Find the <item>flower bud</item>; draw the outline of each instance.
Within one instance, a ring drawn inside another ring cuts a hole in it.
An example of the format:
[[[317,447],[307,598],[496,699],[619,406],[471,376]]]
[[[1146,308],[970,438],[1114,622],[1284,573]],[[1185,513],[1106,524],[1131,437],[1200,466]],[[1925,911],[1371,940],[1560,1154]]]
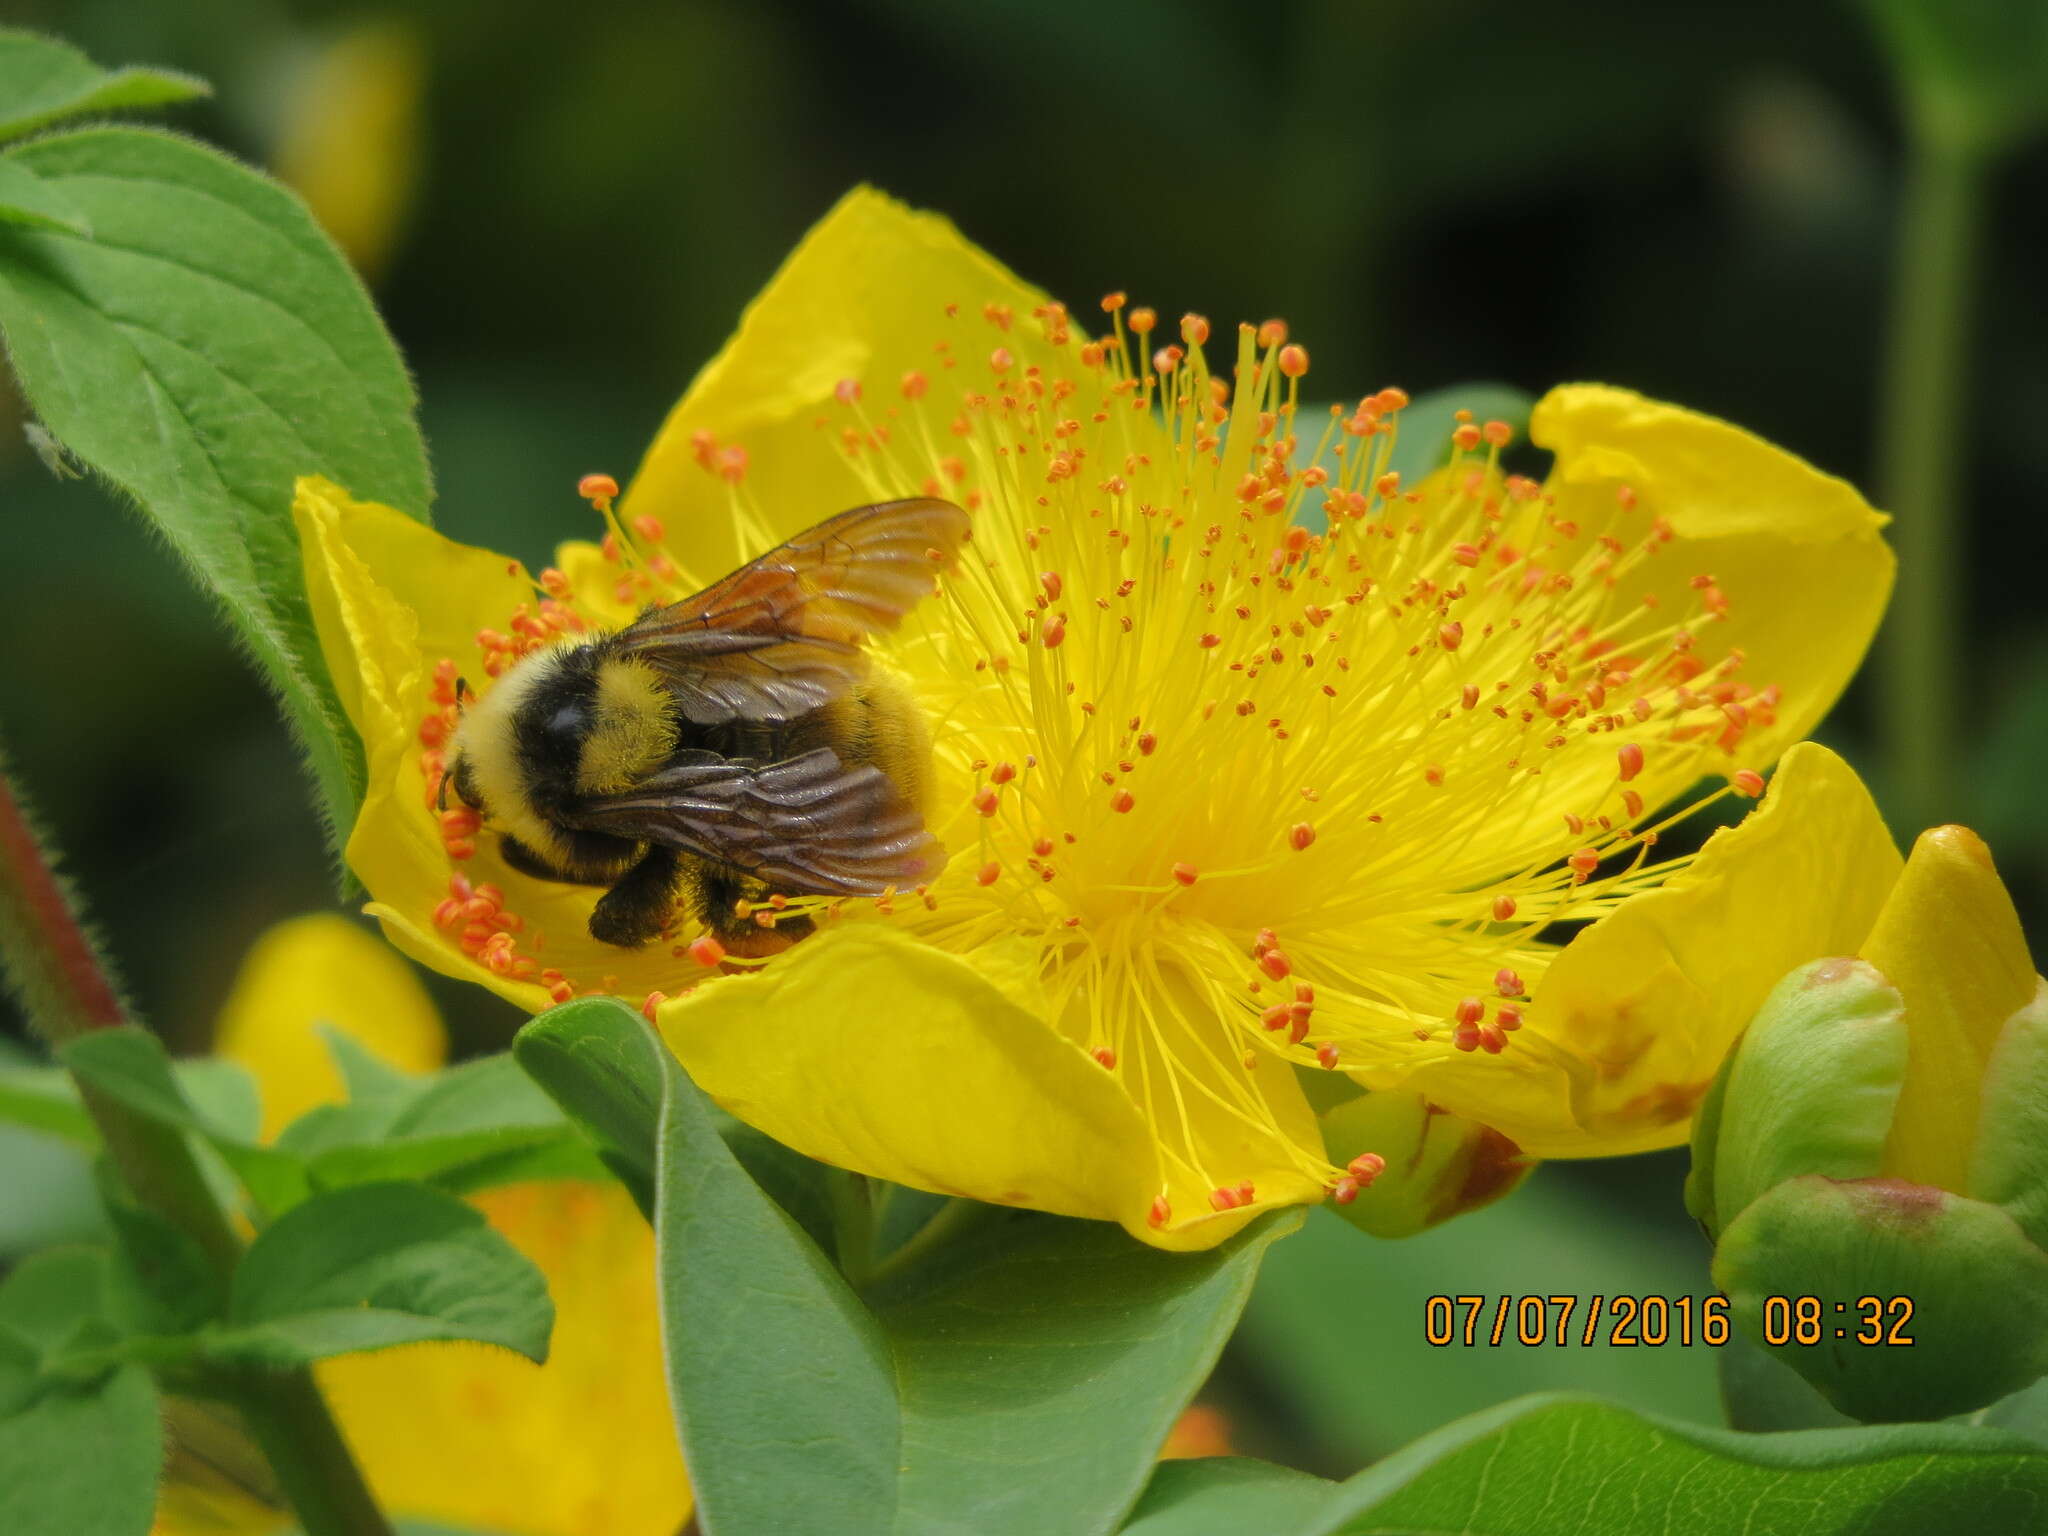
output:
[[[1945,826],[1923,835],[1856,957],[1817,960],[1794,971],[1769,995],[1716,1081],[1697,1117],[1686,1204],[1717,1244],[1712,1272],[1739,1326],[1800,1373],[1841,1411],[1868,1420],[1932,1419],[1977,1409],[2048,1374],[2048,988],[2034,974],[2012,905],[1981,841],[1965,829]]]
[[[1370,1093],[1335,1106],[1322,1120],[1326,1153],[1333,1164],[1346,1167],[1357,1154],[1373,1151],[1385,1159],[1386,1167],[1348,1203],[1332,1206],[1345,1220],[1376,1237],[1410,1237],[1455,1215],[1487,1205],[1514,1190],[1537,1163],[1492,1127],[1444,1111],[1417,1095],[1391,1091]]]

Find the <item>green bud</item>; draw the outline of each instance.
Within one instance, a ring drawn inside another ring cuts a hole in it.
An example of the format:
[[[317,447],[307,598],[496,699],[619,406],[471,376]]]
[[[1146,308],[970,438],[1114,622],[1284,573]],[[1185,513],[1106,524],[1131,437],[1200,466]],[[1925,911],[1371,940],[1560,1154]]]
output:
[[[1377,1154],[1387,1165],[1348,1202],[1340,1197],[1333,1209],[1354,1226],[1381,1238],[1410,1237],[1455,1215],[1487,1205],[1515,1189],[1537,1163],[1492,1127],[1444,1111],[1412,1093],[1374,1092],[1337,1105],[1322,1120],[1327,1155],[1334,1164],[1345,1166],[1361,1153]]]
[[[1714,1237],[1753,1201],[1784,1180],[1807,1173],[1852,1180],[1878,1175],[1907,1063],[1907,1040],[1900,996],[1871,966],[1849,957],[1815,961],[1792,972],[1770,994],[1725,1066],[1695,1124],[1693,1177],[1688,1180],[1687,1205]]]
[[[2048,985],[2041,987],[2028,1005],[2005,1022],[1987,1063],[1977,1142],[1970,1165],[1969,1194],[2003,1207],[2037,1246],[2048,1251]]]
[[[1723,1231],[1713,1262],[1713,1281],[1728,1296],[1737,1326],[1795,1369],[1841,1411],[1867,1421],[1925,1420],[1973,1410],[2025,1386],[2048,1370],[2048,1257],[2002,1208],[1925,1186],[1882,1178],[1841,1181],[1809,1174],[1785,1181],[1748,1205]]]

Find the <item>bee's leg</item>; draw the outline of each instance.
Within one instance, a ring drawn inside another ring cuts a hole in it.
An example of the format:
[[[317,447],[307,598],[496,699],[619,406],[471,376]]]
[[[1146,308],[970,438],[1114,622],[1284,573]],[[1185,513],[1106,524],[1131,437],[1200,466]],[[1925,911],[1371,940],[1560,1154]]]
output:
[[[589,931],[598,941],[624,948],[639,948],[658,936],[669,921],[676,890],[681,857],[674,850],[654,844],[599,900],[589,920]]]
[[[757,922],[752,914],[742,917],[737,906],[743,899],[758,908],[767,901],[771,891],[762,881],[727,867],[701,865],[694,873],[692,895],[700,917],[728,953],[757,958],[779,953],[814,930],[812,919],[799,914],[786,915],[770,927]]]

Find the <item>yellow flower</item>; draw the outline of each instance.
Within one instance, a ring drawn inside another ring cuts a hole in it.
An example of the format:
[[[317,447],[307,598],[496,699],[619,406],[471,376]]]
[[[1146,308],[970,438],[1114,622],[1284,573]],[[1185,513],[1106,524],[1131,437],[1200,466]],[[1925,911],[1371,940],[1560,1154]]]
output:
[[[322,644],[370,755],[372,783],[349,853],[392,940],[429,965],[481,981],[529,1009],[586,989],[646,999],[690,1074],[728,1109],[809,1155],[923,1188],[1113,1220],[1162,1247],[1209,1247],[1266,1207],[1315,1200],[1340,1183],[1293,1071],[1329,1067],[1489,1123],[1535,1156],[1592,1155],[1676,1144],[1741,1019],[1716,1001],[1730,969],[1779,975],[1824,937],[1775,912],[1854,849],[1835,845],[1855,776],[1818,749],[1791,758],[1762,810],[1693,859],[1644,867],[1664,803],[1707,774],[1756,794],[1763,770],[1825,713],[1866,649],[1892,579],[1881,519],[1847,485],[1729,425],[1599,385],[1553,390],[1531,422],[1556,464],[1544,484],[1501,472],[1502,425],[1461,426],[1449,468],[1410,486],[1385,471],[1405,396],[1388,389],[1319,415],[1300,408],[1308,357],[1277,322],[1239,328],[1212,358],[1200,316],[1173,327],[1111,295],[1104,341],[933,218],[859,190],[805,239],[668,419],[603,546],[568,544],[541,578],[309,479],[297,502]],[[929,711],[936,747],[929,823],[952,857],[930,888],[830,907],[820,933],[748,974],[707,978],[677,940],[632,953],[595,944],[584,929],[596,892],[521,879],[468,812],[432,812],[458,674],[489,679],[526,648],[682,595],[846,505],[915,493],[951,495],[974,515],[962,567],[875,652]],[[1563,952],[1544,933],[1586,919],[1596,926]]]
[[[557,1180],[498,1188],[472,1197],[494,1226],[542,1269],[556,1308],[556,1324],[544,1367],[482,1345],[435,1342],[331,1360],[318,1368],[319,1380],[380,1504],[396,1517],[443,1521],[518,1536],[674,1536],[692,1506],[663,1383],[651,1231],[617,1185]],[[339,916],[294,919],[270,931],[247,958],[222,1019],[220,1053],[256,1074],[269,1120],[277,1104],[303,1109],[341,1096],[318,1023],[344,1030],[395,1067],[436,1066],[445,1050],[441,1024],[417,981],[389,949]],[[291,1526],[283,1512],[206,1473],[203,1457],[175,1457],[160,1500],[154,1536],[259,1535]]]

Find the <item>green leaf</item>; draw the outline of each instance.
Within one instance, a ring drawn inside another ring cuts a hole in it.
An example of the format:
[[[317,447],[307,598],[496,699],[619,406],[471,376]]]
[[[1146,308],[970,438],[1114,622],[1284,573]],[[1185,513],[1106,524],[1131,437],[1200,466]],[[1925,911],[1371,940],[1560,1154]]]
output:
[[[415,1184],[378,1184],[314,1195],[259,1234],[234,1274],[228,1328],[206,1341],[213,1357],[283,1365],[428,1339],[465,1339],[498,1345],[543,1361],[554,1314],[541,1273],[461,1199]]]
[[[1717,1365],[1725,1416],[1731,1428],[1753,1432],[1842,1427],[1855,1422],[1832,1406],[1790,1366],[1738,1333],[1718,1352]]]
[[[176,103],[211,94],[203,80],[171,71],[133,66],[109,72],[94,65],[82,52],[64,43],[29,32],[0,29],[0,139],[14,138],[63,117]]]
[[[0,225],[0,327],[27,400],[61,445],[131,498],[214,596],[279,697],[303,745],[332,836],[351,822],[362,780],[361,748],[337,705],[313,632],[290,510],[294,477],[323,473],[354,492],[424,517],[431,494],[411,385],[390,339],[346,262],[291,192],[218,153],[170,135],[137,129],[99,128],[36,140],[8,151],[3,162],[33,174],[91,227],[92,237]]]
[[[663,1090],[660,1062],[643,1037],[618,1017],[618,1009],[610,999],[588,999],[563,1004],[525,1026],[514,1039],[513,1058],[581,1128],[651,1219],[654,1208],[654,1148]]]
[[[11,1067],[0,1071],[0,1120],[90,1149],[98,1145],[98,1136],[90,1117],[80,1104],[69,1074],[56,1067]]]
[[[202,1070],[191,1076],[223,1117],[215,1121],[202,1116],[187,1096],[178,1073],[156,1038],[143,1028],[131,1025],[97,1030],[73,1040],[60,1049],[59,1056],[74,1074],[133,1110],[159,1122],[201,1136],[240,1179],[258,1205],[272,1214],[286,1210],[305,1197],[308,1186],[304,1168],[293,1155],[243,1139],[236,1133],[250,1125],[250,1103],[235,1085],[245,1074],[237,1067],[226,1071]]]
[[[1908,1536],[1929,1531],[2030,1531],[2048,1522],[2048,1456],[2019,1437],[1992,1430],[1925,1424],[1754,1435],[1701,1428],[1591,1399],[1539,1396],[1506,1404],[1435,1432],[1336,1489],[1322,1515],[1277,1536],[1353,1536],[1397,1532],[1405,1536],[1482,1532],[1489,1536],[1633,1536],[1651,1529],[1663,1536],[1722,1536],[1736,1530],[1794,1536]]]
[[[864,1303],[846,1284],[802,1227],[758,1186],[722,1133],[719,1117],[636,1013],[613,1000],[582,1000],[551,1011],[522,1030],[514,1054],[627,1170],[655,1166],[657,1251],[672,1397],[691,1474],[708,1529],[1056,1536],[1109,1529],[1140,1492],[1173,1419],[1207,1374],[1233,1325],[1265,1246],[1300,1223],[1298,1213],[1268,1218],[1207,1255],[1166,1254],[1140,1245],[1114,1226],[983,1207],[972,1232],[881,1270]]]
[[[50,1383],[17,1411],[0,1419],[0,1530],[14,1536],[145,1536],[152,1526],[162,1442],[155,1394],[148,1373],[137,1365],[106,1372],[90,1383]]]
[[[373,1094],[365,1103],[354,1102],[294,1138],[294,1149],[306,1158],[314,1184],[322,1189],[396,1180],[429,1180],[482,1188],[476,1181],[503,1182],[508,1171],[525,1177],[535,1166],[555,1168],[556,1161],[535,1162],[544,1154],[574,1148],[580,1155],[560,1162],[562,1169],[589,1169],[581,1138],[556,1105],[506,1053],[461,1065],[430,1078],[404,1078],[401,1083],[367,1081]],[[306,1150],[317,1139],[317,1153]]]
[[[90,229],[83,217],[58,191],[50,187],[31,171],[16,161],[0,159],[0,221],[32,228],[56,229],[77,235],[90,235]]]
[[[144,1533],[150,1528],[161,1447],[155,1396],[147,1374],[136,1366],[78,1374],[64,1369],[64,1356],[75,1347],[113,1337],[104,1319],[111,1300],[109,1255],[95,1248],[46,1251],[22,1263],[0,1285],[0,1530],[11,1536],[76,1536],[80,1533]]]
[[[346,1032],[327,1022],[315,1025],[341,1077],[348,1100],[352,1103],[378,1102],[395,1099],[408,1099],[420,1089],[424,1081],[421,1076],[392,1066]]]
[[[1303,1528],[1328,1502],[1335,1485],[1305,1473],[1246,1458],[1220,1457],[1162,1462],[1154,1473],[1130,1521],[1122,1529],[1125,1536],[1250,1536],[1254,1533],[1276,1533]]]

